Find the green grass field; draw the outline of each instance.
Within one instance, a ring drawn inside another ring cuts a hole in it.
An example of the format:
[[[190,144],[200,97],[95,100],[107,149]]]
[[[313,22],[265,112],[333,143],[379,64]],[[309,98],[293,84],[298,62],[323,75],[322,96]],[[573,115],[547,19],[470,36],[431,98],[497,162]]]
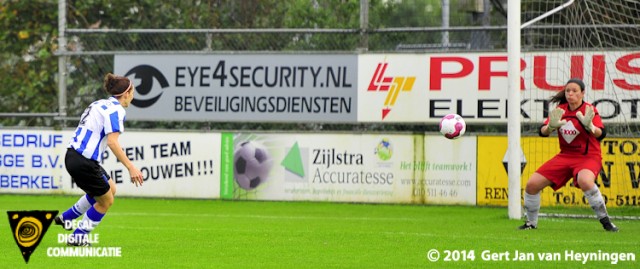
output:
[[[537,268],[640,268],[640,220],[615,220],[621,231],[617,233],[606,233],[595,219],[571,219],[541,218],[538,230],[520,231],[515,228],[523,221],[508,219],[506,208],[482,208],[458,206],[428,206],[353,204],[297,202],[253,202],[193,200],[138,199],[118,197],[113,207],[94,232],[99,234],[99,242],[92,247],[121,247],[122,257],[48,257],[48,248],[67,247],[57,241],[58,234],[66,232],[60,227],[52,225],[31,257],[29,264],[25,263],[13,238],[6,213],[0,223],[0,264],[2,268]],[[0,195],[0,207],[1,211],[24,210],[65,210],[76,201],[78,197],[60,196]],[[634,253],[637,261],[590,261],[583,265],[581,261],[568,261],[564,251],[596,252],[600,251],[608,253]],[[483,250],[499,255],[509,251],[510,261],[483,261]],[[515,251],[535,253],[535,261],[512,261]],[[562,253],[560,261],[541,261],[536,256],[541,253]],[[432,248],[440,252],[440,260],[432,262],[427,259],[427,254]],[[448,251],[451,261],[443,261]],[[637,215],[640,209],[629,209]]]

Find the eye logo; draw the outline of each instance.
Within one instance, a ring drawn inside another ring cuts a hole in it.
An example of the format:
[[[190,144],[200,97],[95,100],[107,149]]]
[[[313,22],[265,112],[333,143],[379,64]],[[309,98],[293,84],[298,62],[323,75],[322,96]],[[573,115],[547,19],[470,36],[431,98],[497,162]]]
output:
[[[409,77],[384,77],[384,74],[389,63],[384,62],[382,63],[378,63],[377,67],[368,87],[367,91],[388,91],[388,93],[384,103],[384,107],[382,110],[382,120],[388,115],[395,103],[400,91],[411,91],[416,78],[415,76]]]
[[[167,80],[161,72],[156,68],[149,65],[138,65],[130,70],[124,75],[127,77],[134,74],[136,78],[140,80],[140,84],[136,86],[136,91],[139,95],[144,97],[150,93],[153,88],[154,84],[154,78],[158,81],[162,89],[166,88],[170,85]],[[131,103],[132,104],[137,107],[144,108],[148,107],[152,105],[162,96],[162,91],[159,94],[153,97],[146,99],[142,99],[134,98]]]

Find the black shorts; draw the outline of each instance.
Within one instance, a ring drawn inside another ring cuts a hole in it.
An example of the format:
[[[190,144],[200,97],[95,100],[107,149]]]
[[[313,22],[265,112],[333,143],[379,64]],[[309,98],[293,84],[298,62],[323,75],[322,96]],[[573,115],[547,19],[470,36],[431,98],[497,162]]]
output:
[[[70,147],[65,155],[65,165],[68,172],[77,186],[87,193],[90,197],[95,197],[103,195],[111,189],[108,181],[110,177],[97,161],[88,159]]]

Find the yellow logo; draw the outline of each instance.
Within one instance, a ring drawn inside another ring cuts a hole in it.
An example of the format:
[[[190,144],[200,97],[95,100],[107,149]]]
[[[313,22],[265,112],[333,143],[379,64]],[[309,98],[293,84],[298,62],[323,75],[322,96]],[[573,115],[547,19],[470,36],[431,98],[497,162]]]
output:
[[[26,263],[28,263],[30,257],[40,242],[52,222],[54,217],[58,214],[58,211],[7,211],[10,225],[14,239],[19,248]]]

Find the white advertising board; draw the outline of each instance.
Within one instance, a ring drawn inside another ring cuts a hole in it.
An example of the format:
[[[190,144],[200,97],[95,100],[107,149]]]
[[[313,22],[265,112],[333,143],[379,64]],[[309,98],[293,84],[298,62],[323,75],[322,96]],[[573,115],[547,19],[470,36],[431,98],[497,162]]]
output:
[[[219,148],[220,134],[214,133],[135,132],[124,132],[120,137],[120,142],[127,156],[142,173],[145,180],[143,186],[137,187],[130,182],[129,173],[108,149],[104,154],[102,165],[116,183],[117,195],[147,197],[219,198],[219,166],[220,152]],[[72,131],[0,130],[0,193],[63,194],[79,194],[83,193],[74,183],[64,167],[67,146],[72,136]]]
[[[399,203],[475,204],[475,137],[467,137],[453,141],[439,136],[425,139],[424,135],[344,134],[254,134],[239,133],[222,135],[234,137],[229,139],[223,139],[223,165],[230,171],[222,176],[221,197],[226,199],[269,200],[299,200],[343,202]]]
[[[358,69],[358,122],[437,122],[443,116],[450,113],[458,113],[468,122],[507,123],[507,102],[508,90],[506,53],[457,53],[453,54],[369,54],[359,56]],[[571,77],[582,78],[586,85],[586,101],[594,104],[605,122],[638,122],[640,118],[637,109],[640,86],[640,52],[618,51],[602,52],[539,52],[522,54],[520,116],[523,121],[541,122],[547,116],[549,104],[548,99],[563,87]]]

